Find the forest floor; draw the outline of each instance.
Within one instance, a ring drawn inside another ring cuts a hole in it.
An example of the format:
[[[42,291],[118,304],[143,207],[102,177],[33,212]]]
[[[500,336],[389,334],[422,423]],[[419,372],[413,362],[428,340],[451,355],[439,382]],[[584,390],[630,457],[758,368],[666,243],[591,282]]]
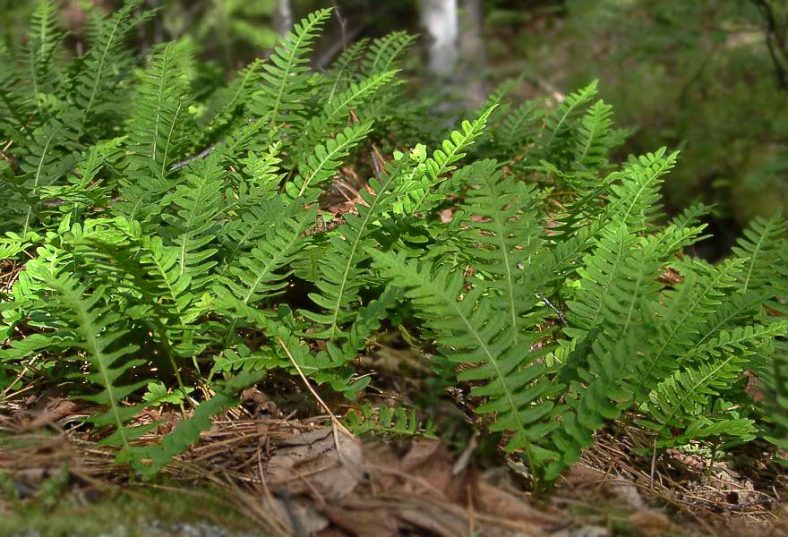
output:
[[[788,535],[787,508],[781,504],[777,487],[784,477],[742,452],[735,462],[712,462],[700,455],[670,449],[657,457],[636,453],[637,430],[602,433],[583,459],[558,481],[554,490],[541,500],[528,493],[528,471],[521,463],[488,453],[483,439],[475,437],[457,446],[437,438],[387,439],[352,436],[341,423],[325,416],[297,417],[298,411],[286,413],[262,392],[252,388],[244,393],[242,406],[222,417],[194,448],[168,465],[155,484],[137,481],[113,462],[114,453],[98,444],[81,423],[89,409],[52,391],[32,396],[30,390],[5,399],[0,408],[0,536],[37,537],[60,536],[167,536],[220,537],[265,535],[386,537],[394,535],[595,537],[614,536],[756,535],[760,537]],[[154,441],[178,422],[179,412],[150,410],[140,419],[160,421],[164,424],[144,441]]]

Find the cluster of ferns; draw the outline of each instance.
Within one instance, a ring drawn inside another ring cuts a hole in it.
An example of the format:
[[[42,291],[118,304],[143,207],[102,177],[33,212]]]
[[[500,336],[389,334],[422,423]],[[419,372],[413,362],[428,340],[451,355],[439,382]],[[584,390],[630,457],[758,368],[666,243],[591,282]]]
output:
[[[400,69],[413,37],[400,32],[350,45],[326,71],[313,72],[308,57],[331,10],[316,11],[297,24],[266,60],[253,61],[228,82],[206,86],[193,42],[165,42],[141,57],[128,46],[129,37],[152,16],[135,0],[113,14],[90,11],[87,49],[77,58],[66,53],[54,5],[44,1],[34,14],[25,44],[0,45],[0,137],[3,141],[0,258],[6,276],[0,298],[0,388],[11,391],[34,381],[67,383],[72,394],[99,409],[88,419],[105,444],[117,446],[117,459],[148,478],[196,441],[214,416],[235,404],[237,393],[278,370],[353,400],[362,400],[373,377],[357,369],[357,356],[369,351],[378,334],[404,324],[439,385],[463,388],[485,433],[498,437],[500,449],[524,460],[537,484],[548,484],[593,444],[596,432],[619,419],[642,430],[651,450],[703,442],[719,450],[749,442],[786,448],[788,389],[785,308],[788,260],[783,216],[754,220],[726,260],[713,264],[693,256],[693,244],[706,237],[702,220],[711,208],[696,205],[669,219],[661,209],[661,184],[678,157],[664,148],[617,164],[608,157],[626,138],[592,83],[558,102],[511,102],[517,80],[501,85],[480,109],[465,111],[440,135],[427,100],[410,96]],[[144,408],[160,404],[181,404],[189,417],[156,443],[142,440],[159,424],[134,420]],[[367,178],[338,215],[329,211],[325,194],[350,172]],[[386,423],[406,433],[419,432],[411,412],[386,413]],[[359,427],[377,415],[366,411],[352,418]]]

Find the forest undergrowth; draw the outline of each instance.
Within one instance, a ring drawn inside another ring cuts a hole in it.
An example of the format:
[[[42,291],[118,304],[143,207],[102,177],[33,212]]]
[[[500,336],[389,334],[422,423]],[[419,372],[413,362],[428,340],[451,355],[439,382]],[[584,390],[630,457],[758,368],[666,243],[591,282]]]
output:
[[[785,318],[788,256],[783,215],[754,219],[728,258],[713,264],[693,255],[693,245],[706,237],[702,204],[670,217],[661,208],[661,186],[681,155],[663,147],[616,163],[608,156],[627,139],[593,83],[557,101],[514,102],[515,79],[496,88],[482,107],[449,119],[436,113],[403,73],[403,60],[415,38],[402,32],[351,44],[324,72],[310,69],[311,48],[332,10],[319,10],[298,23],[266,60],[255,60],[226,82],[203,67],[197,44],[186,40],[161,44],[143,53],[128,45],[136,27],[156,15],[132,1],[116,13],[89,12],[89,45],[79,56],[70,53],[53,4],[45,2],[34,13],[26,41],[0,48],[0,120],[2,196],[0,203],[0,479],[3,509],[16,513],[79,491],[129,490],[202,486],[271,535],[573,535],[590,525],[613,534],[653,535],[780,531],[788,423],[788,361]]]

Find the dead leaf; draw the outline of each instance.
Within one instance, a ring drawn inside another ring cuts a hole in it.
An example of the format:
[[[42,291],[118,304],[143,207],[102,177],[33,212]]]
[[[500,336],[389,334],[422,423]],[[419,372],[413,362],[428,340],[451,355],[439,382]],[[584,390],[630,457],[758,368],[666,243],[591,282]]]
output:
[[[308,493],[315,496],[317,500],[337,500],[343,498],[355,488],[362,476],[360,472],[362,457],[361,445],[358,440],[339,433],[335,442],[332,428],[327,427],[296,436],[286,441],[291,447],[280,448],[268,462],[265,469],[267,481],[274,490],[283,491],[291,495]],[[339,443],[340,455],[337,451],[336,441]]]
[[[670,521],[666,515],[657,511],[647,509],[643,509],[632,513],[629,517],[629,523],[639,531],[639,533],[645,537],[658,537],[667,534],[671,529],[671,525]]]

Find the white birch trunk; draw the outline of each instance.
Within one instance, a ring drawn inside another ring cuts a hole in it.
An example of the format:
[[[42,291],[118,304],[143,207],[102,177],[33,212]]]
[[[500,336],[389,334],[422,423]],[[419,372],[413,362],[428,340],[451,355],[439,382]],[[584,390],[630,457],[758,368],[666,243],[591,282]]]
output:
[[[420,4],[421,10],[421,21],[431,39],[428,50],[428,68],[434,75],[447,76],[454,72],[459,54],[458,48],[459,18],[457,0],[421,0]]]
[[[290,0],[277,0],[275,11],[273,16],[275,29],[280,35],[284,35],[293,27],[293,15]]]

